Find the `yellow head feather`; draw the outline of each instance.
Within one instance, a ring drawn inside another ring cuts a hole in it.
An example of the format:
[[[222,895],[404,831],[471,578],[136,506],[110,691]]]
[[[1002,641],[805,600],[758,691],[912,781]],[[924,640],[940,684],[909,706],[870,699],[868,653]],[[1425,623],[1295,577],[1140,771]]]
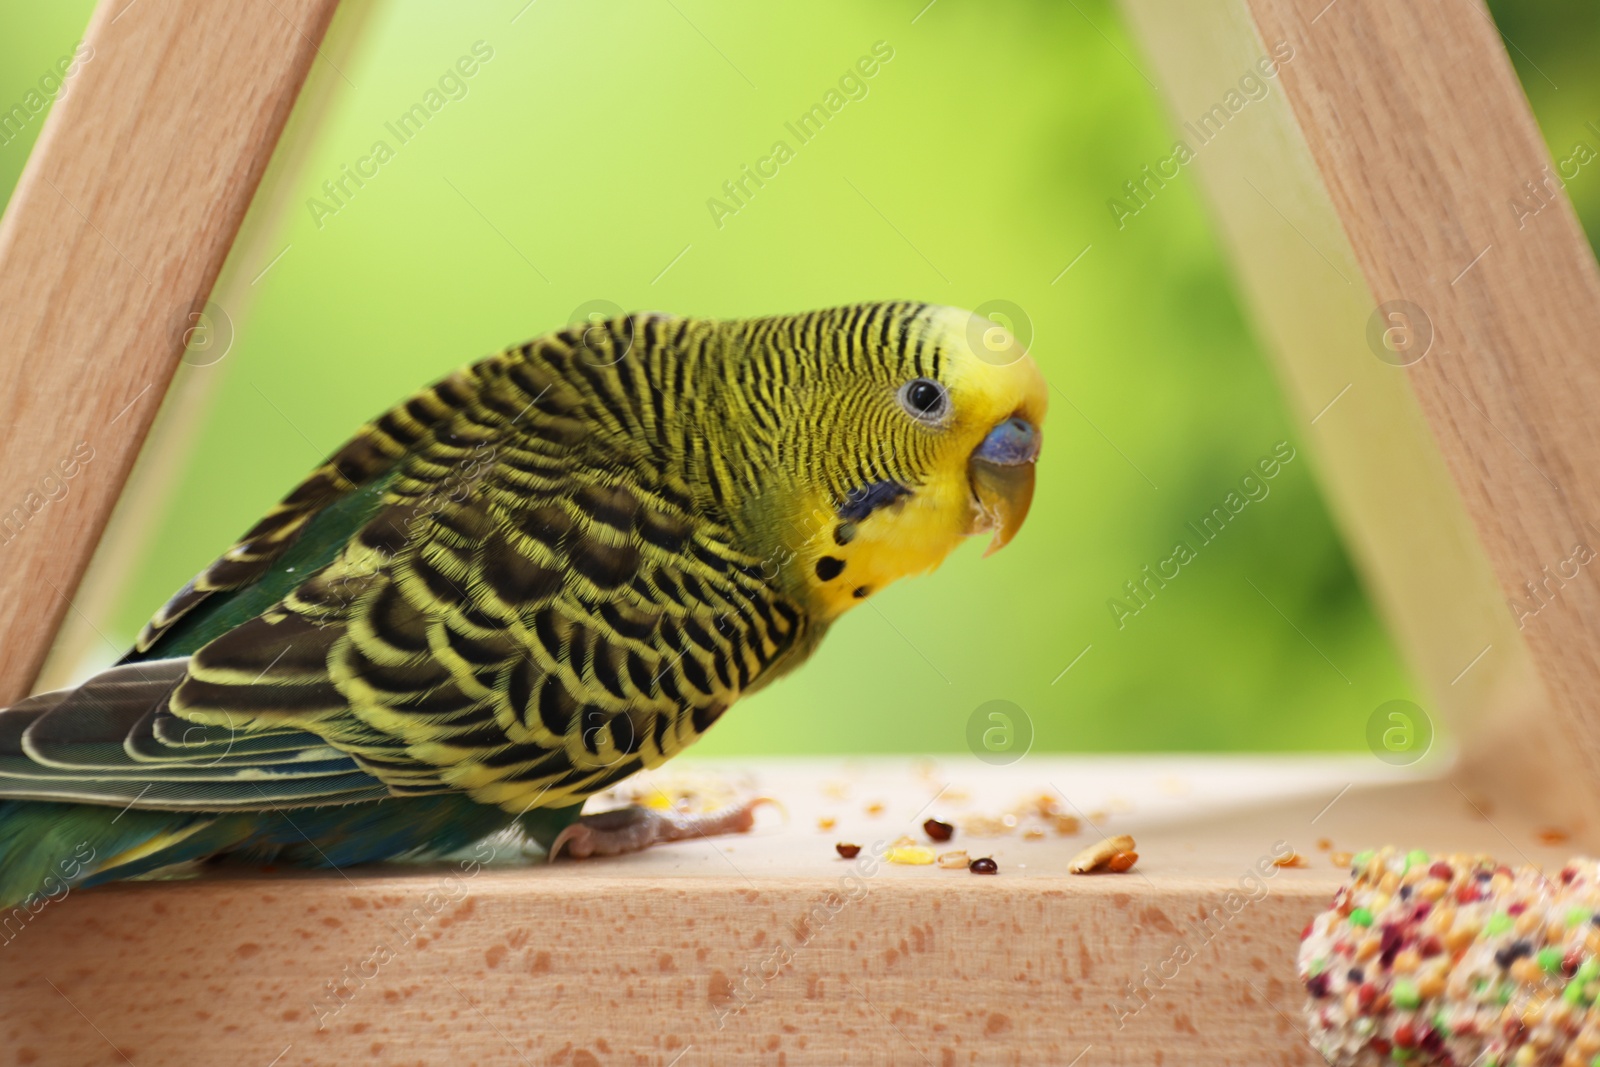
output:
[[[780,581],[808,605],[817,621],[828,622],[898,578],[929,572],[967,535],[994,530],[996,548],[1012,538],[1027,511],[1048,389],[1032,359],[1006,329],[963,309],[917,305],[868,305],[817,314],[839,316],[844,352],[813,365],[814,381],[800,382],[779,409],[777,447],[770,455],[769,484],[757,512],[770,518],[767,541],[783,566]]]

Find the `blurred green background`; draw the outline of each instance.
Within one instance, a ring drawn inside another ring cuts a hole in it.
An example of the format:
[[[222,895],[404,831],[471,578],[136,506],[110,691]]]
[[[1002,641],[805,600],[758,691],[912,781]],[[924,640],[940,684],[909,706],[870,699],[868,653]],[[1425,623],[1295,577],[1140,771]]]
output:
[[[969,544],[934,577],[899,584],[844,620],[811,665],[728,716],[697,750],[702,753],[960,751],[972,711],[990,699],[1012,700],[1030,715],[1042,751],[1360,749],[1368,714],[1413,689],[1332,528],[1304,451],[1142,611],[1119,624],[1108,602],[1171,550],[1279,442],[1301,440],[1243,318],[1233,284],[1187,172],[1119,230],[1106,202],[1172,146],[1170,123],[1114,8],[1104,3],[825,3],[781,6],[674,0],[578,5],[499,0],[476,4],[379,3],[350,55],[285,222],[258,261],[228,266],[257,284],[226,359],[185,373],[217,376],[209,409],[157,533],[104,629],[118,643],[364,419],[456,365],[569,321],[589,301],[699,315],[746,316],[894,296],[969,306],[1009,300],[1030,320],[1033,351],[1055,391],[1036,503],[1027,532],[990,561]],[[1495,11],[1556,158],[1600,143],[1596,16],[1586,2],[1562,0]],[[92,4],[0,2],[0,101],[9,109],[80,36]],[[815,138],[803,145],[786,129],[880,41],[894,54]],[[775,178],[719,225],[706,202],[782,139],[796,152]],[[477,44],[479,68],[405,144],[388,127]],[[382,142],[394,153],[340,206],[321,190]],[[0,193],[9,196],[43,116],[0,145]],[[1590,233],[1600,232],[1600,167],[1585,168],[1568,188]]]

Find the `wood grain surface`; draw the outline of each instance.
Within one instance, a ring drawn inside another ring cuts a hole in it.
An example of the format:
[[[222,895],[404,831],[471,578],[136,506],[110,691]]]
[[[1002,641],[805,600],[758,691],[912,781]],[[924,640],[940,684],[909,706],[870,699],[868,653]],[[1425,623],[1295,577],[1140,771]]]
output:
[[[213,399],[231,367],[226,346],[181,361],[85,573],[34,686],[36,692],[66,687],[125,651],[106,636],[114,627],[112,620],[166,514]],[[353,90],[345,75],[371,21],[375,0],[343,0],[319,46],[319,60],[313,63],[208,299],[221,310],[220,320],[204,340],[225,346],[246,326],[265,275],[289,249],[282,241],[282,228],[288,212],[302,207],[299,182],[340,96]]]
[[[1440,717],[1460,741],[1474,787],[1500,800],[1535,804],[1547,813],[1600,812],[1600,584],[1588,563],[1599,550],[1600,374],[1591,350],[1600,329],[1600,271],[1564,196],[1533,213],[1525,182],[1540,182],[1551,163],[1494,24],[1479,0],[1211,0],[1125,0],[1157,81],[1167,93],[1261,329],[1302,419],[1304,436],[1352,547]],[[1260,78],[1256,62],[1288,51],[1271,76]],[[1246,74],[1266,84],[1265,95],[1242,96]],[[1196,125],[1219,105],[1221,121]],[[1579,830],[1595,844],[1593,819]]]
[[[913,766],[908,761],[704,763],[649,777],[658,786],[725,780],[781,800],[787,821],[768,811],[751,835],[687,841],[612,860],[365,868],[338,872],[231,872],[193,881],[73,891],[0,943],[0,1046],[22,1064],[124,1063],[176,1065],[230,1063],[259,1067],[341,1063],[598,1065],[813,1064],[1295,1065],[1320,1063],[1299,1032],[1303,996],[1293,967],[1301,930],[1345,878],[1332,854],[1383,844],[1494,853],[1511,862],[1562,863],[1566,850],[1540,843],[1535,825],[1472,807],[1450,781],[1419,781],[1370,759],[1064,759],[1032,757],[1010,767],[984,767],[966,756]],[[932,815],[958,827],[946,848],[995,857],[1000,874],[841,860],[834,844],[854,841],[867,853],[904,835],[927,841],[920,824]],[[1032,807],[1042,795],[1081,820],[1077,832],[1027,839],[1028,817],[1000,836],[977,836],[969,820]],[[1141,860],[1127,875],[1069,876],[1070,857],[1105,833],[1134,835]],[[1292,852],[1307,866],[1279,870],[1271,861]]]
[[[43,130],[0,225],[0,390],[6,402],[0,424],[0,514],[7,565],[0,567],[0,601],[9,606],[0,623],[0,705],[28,692],[182,354],[190,313],[204,306],[336,6],[336,0],[257,0],[223,5],[196,0],[108,0],[98,8],[84,40],[93,55],[80,63]]]

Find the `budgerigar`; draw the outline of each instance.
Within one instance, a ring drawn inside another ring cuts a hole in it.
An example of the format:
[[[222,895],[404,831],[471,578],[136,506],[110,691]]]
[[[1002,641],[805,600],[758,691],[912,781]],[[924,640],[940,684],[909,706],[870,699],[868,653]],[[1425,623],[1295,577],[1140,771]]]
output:
[[[32,696],[0,714],[0,902],[9,907],[55,882],[79,885],[143,875],[217,856],[318,867],[451,852],[518,822],[530,838],[578,855],[624,851],[689,833],[748,828],[748,806],[706,817],[636,808],[579,818],[584,799],[674,755],[710,727],[733,703],[805,661],[837,618],[896,579],[934,569],[964,536],[992,530],[994,548],[1015,536],[1032,498],[1047,392],[1039,370],[1008,333],[969,312],[914,303],[879,303],[731,322],[643,313],[569,328],[485,359],[420,392],[368,424],[155,614],[123,660],[74,689]]]

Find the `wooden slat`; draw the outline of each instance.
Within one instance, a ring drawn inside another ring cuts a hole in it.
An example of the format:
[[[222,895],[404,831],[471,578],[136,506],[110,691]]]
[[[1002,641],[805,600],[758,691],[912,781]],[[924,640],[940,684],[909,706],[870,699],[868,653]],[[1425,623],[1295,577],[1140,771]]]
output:
[[[215,280],[332,16],[338,0],[264,0],[222,5],[196,0],[107,0],[96,12],[85,38],[94,53],[73,75],[72,89],[50,117],[0,225],[0,394],[7,400],[0,424],[0,521],[14,515],[0,576],[0,649],[0,704],[28,692],[182,353],[188,311],[199,308]],[[74,475],[59,489],[58,463]]]
[[[1304,997],[1294,971],[1300,931],[1344,879],[1319,840],[1346,851],[1381,844],[1496,853],[1510,862],[1561,863],[1565,850],[1540,844],[1528,822],[1477,813],[1450,784],[1404,781],[1369,759],[1029,759],[996,769],[963,758],[920,773],[906,761],[701,764],[723,778],[754,774],[753,786],[787,806],[786,826],[770,810],[750,836],[682,842],[624,858],[511,868],[354,869],[341,873],[212,874],[198,881],[79,890],[4,935],[0,950],[0,1031],[14,1055],[28,1048],[39,1065],[118,1062],[113,1045],[138,1065],[351,1063],[620,1064],[1031,1064],[1144,1067],[1165,1061],[1205,1067],[1319,1064],[1298,1030]],[[1074,836],[977,838],[961,830],[947,846],[997,858],[1000,875],[882,864],[851,881],[835,842],[888,843],[905,834],[924,840],[922,820],[997,814],[1042,794],[1086,817]],[[1132,873],[1091,877],[1068,875],[1068,859],[1101,832],[1134,834],[1141,859]],[[1271,869],[1270,860],[1290,849],[1307,859],[1307,869]]]
[[[107,524],[74,599],[74,610],[63,620],[54,643],[33,687],[40,692],[81,682],[88,668],[108,662],[126,649],[112,643],[113,617],[173,500],[189,451],[195,447],[206,413],[231,365],[222,361],[195,366],[180,366]],[[224,310],[236,337],[252,312],[262,274],[285,251],[281,233],[288,213],[301,207],[299,184],[338,95],[351,90],[345,75],[375,7],[373,0],[343,0],[319,48],[323,61],[313,63],[209,298]]]
[[[1131,15],[1196,158],[1192,164],[1212,202],[1258,321],[1305,423],[1304,436],[1364,569],[1435,705],[1457,732],[1473,785],[1507,803],[1526,801],[1553,813],[1600,810],[1600,584],[1592,566],[1571,563],[1576,544],[1600,552],[1600,423],[1600,372],[1591,350],[1600,332],[1600,271],[1564,197],[1528,217],[1513,209],[1550,161],[1490,16],[1477,0],[1207,0],[1125,0]],[[1434,334],[1430,350],[1408,368],[1379,360],[1367,332],[1379,304],[1403,300],[1423,310]],[[1561,566],[1572,573],[1519,630],[1507,598],[1531,602],[1523,583],[1544,581]],[[1259,59],[1292,48],[1260,99],[1229,108]],[[1193,127],[1215,105],[1224,105],[1222,131],[1201,145]]]
[[[238,882],[203,895],[147,888],[108,895],[75,922],[40,921],[40,954],[1,1010],[14,1025],[11,1049],[33,1051],[40,1065],[122,1062],[76,1007],[136,1063],[205,1067],[237,1060],[288,1067],[336,1063],[641,1064],[886,1064],[1074,1063],[1140,1065],[1181,1045],[1185,1065],[1272,1063],[1309,1067],[1322,1061],[1290,1028],[1303,996],[1282,960],[1265,973],[1253,966],[1279,946],[1293,943],[1321,892],[1296,891],[1259,904],[1248,933],[1221,939],[1201,975],[1195,967],[1118,1030],[1112,979],[1142,978],[1128,961],[1157,964],[1171,953],[1162,930],[1197,908],[1223,909],[1228,888],[1174,884],[1138,895],[1143,926],[1127,915],[1129,896],[1103,878],[1050,893],[1020,894],[951,875],[932,889],[890,878],[841,913],[788,965],[769,954],[837,885],[824,877],[752,889],[730,875],[692,883],[630,877],[593,877],[583,886],[484,872],[432,918],[427,879],[320,879],[287,893],[282,885]],[[766,968],[774,981],[750,984],[751,1006],[723,1020],[746,968]],[[416,945],[404,935],[409,915],[431,917]],[[1250,991],[1251,980],[1289,1016],[1277,1017]],[[1202,1004],[1228,1013],[1201,1017]],[[339,1009],[330,981],[349,1002]]]

